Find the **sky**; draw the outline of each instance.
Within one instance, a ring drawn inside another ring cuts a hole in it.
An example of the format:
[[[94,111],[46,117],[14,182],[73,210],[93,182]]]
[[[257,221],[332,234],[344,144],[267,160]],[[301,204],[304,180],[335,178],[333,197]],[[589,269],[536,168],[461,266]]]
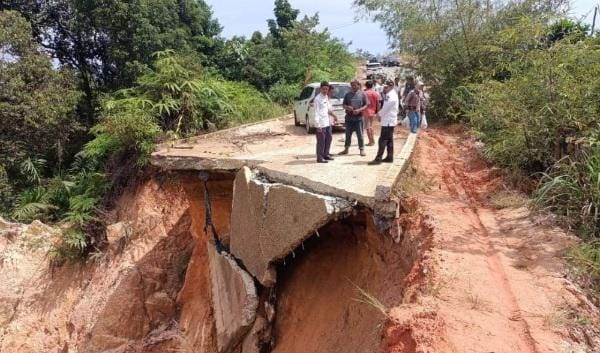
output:
[[[312,15],[318,11],[322,27],[326,27],[337,37],[347,42],[352,42],[351,49],[363,49],[376,54],[386,52],[388,47],[385,34],[376,23],[371,23],[364,19],[356,22],[357,13],[352,4],[353,0],[289,0],[293,8],[300,9],[300,16]],[[228,38],[234,35],[242,35],[248,37],[256,30],[267,32],[267,19],[274,17],[273,12],[274,0],[205,0],[213,9],[215,15],[223,27],[223,36]],[[574,0],[571,15],[578,19],[583,18],[585,22],[591,25],[594,5],[600,3],[600,0]],[[600,20],[597,18],[597,27]]]

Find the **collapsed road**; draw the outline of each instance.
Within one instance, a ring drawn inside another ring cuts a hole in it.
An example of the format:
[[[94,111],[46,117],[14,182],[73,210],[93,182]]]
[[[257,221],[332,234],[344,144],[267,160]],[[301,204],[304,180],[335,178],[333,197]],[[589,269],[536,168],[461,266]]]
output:
[[[267,338],[249,332],[263,332],[277,314],[268,299],[260,298],[260,292],[273,292],[277,286],[277,265],[286,265],[286,257],[296,258],[295,248],[305,249],[304,243],[313,237],[320,237],[319,230],[331,223],[354,216],[359,212],[370,215],[378,233],[398,231],[397,221],[400,213],[399,201],[393,192],[401,173],[407,166],[416,142],[416,135],[399,132],[395,140],[401,151],[393,163],[376,166],[367,166],[368,160],[357,153],[338,158],[327,165],[315,164],[314,147],[314,136],[306,134],[303,129],[294,126],[290,118],[286,118],[253,124],[162,145],[151,157],[152,164],[164,171],[197,171],[200,179],[207,183],[214,176],[230,175],[233,180],[231,213],[228,234],[221,236],[206,213],[211,213],[208,187],[196,191],[205,195],[205,229],[213,240],[209,248],[212,301],[215,318],[218,352],[228,353],[242,347],[241,352],[262,351],[264,346],[278,347],[270,334]],[[336,134],[333,149],[343,149],[343,140],[338,139],[341,134]],[[376,147],[367,147],[367,152],[374,156]],[[265,305],[269,308],[263,313]]]
[[[376,147],[367,147],[368,157],[360,157],[357,150],[326,165],[314,162],[314,139],[287,117],[222,131],[162,145],[151,158],[156,167],[149,176],[129,185],[106,216],[107,248],[89,255],[87,261],[50,269],[47,254],[60,229],[35,222],[27,226],[0,221],[0,343],[0,352],[21,353],[309,353],[525,352],[594,353],[600,348],[599,311],[574,282],[562,255],[577,239],[551,222],[552,217],[531,216],[523,204],[496,208],[491,200],[506,193],[514,197],[501,172],[480,159],[476,141],[460,129],[432,127],[415,136],[398,130],[396,163],[368,166]],[[341,134],[336,133],[334,151],[342,149]]]

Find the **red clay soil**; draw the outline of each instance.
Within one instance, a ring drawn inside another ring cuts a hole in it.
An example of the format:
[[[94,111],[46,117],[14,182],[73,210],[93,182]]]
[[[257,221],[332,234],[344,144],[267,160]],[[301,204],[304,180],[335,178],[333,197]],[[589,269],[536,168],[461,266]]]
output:
[[[353,353],[376,352],[381,340],[381,330],[386,315],[373,305],[366,304],[359,288],[381,301],[385,307],[402,303],[404,279],[415,263],[419,252],[416,248],[421,244],[417,237],[427,238],[420,233],[421,229],[415,228],[414,237],[398,245],[391,238],[376,234],[371,213],[361,212],[352,218],[330,224],[319,231],[320,238],[313,237],[304,251],[299,249],[294,260],[290,255],[286,260],[286,266],[279,266],[277,314],[275,325],[275,353],[293,353],[297,352],[326,353],[336,352]]]
[[[417,173],[411,177],[423,187],[413,195],[413,201],[430,220],[433,228],[432,248],[423,255],[426,259],[422,267],[434,270],[429,273],[411,273],[405,293],[407,304],[391,308],[380,352],[385,353],[426,352],[493,352],[497,353],[578,352],[596,352],[600,349],[598,311],[584,296],[580,290],[566,279],[566,266],[561,256],[564,250],[576,242],[574,237],[539,217],[532,217],[525,207],[497,209],[490,206],[489,199],[506,187],[501,174],[480,159],[475,142],[463,133],[441,128],[432,128],[421,133],[413,165]]]

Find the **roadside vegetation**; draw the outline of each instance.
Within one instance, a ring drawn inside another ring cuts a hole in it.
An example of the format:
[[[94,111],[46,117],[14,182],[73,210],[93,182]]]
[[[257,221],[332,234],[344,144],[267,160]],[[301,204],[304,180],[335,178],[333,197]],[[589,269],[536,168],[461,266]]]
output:
[[[292,8],[287,0],[275,0],[274,19],[269,20],[269,33],[255,32],[250,38],[238,37],[226,40],[220,36],[221,27],[208,6],[201,0],[171,0],[97,1],[65,0],[37,3],[7,0],[0,4],[0,192],[0,216],[28,223],[34,219],[60,223],[65,230],[50,254],[55,263],[81,258],[104,244],[102,215],[126,185],[143,173],[156,143],[198,134],[239,124],[284,115],[304,83],[322,79],[347,80],[354,75],[356,58],[348,51],[348,44],[336,39],[326,30],[318,30],[318,15],[299,17],[299,11]]]
[[[532,208],[537,211],[551,211],[560,217],[563,223],[581,237],[584,242],[567,256],[587,278],[597,296],[600,285],[600,37],[590,34],[589,27],[567,17],[569,2],[564,0],[479,2],[470,0],[429,0],[418,2],[403,0],[393,2],[374,0],[356,0],[355,4],[382,24],[396,48],[419,59],[415,70],[430,86],[431,106],[428,118],[465,122],[485,145],[483,153],[486,158],[516,175],[532,179],[538,185],[533,194]]]

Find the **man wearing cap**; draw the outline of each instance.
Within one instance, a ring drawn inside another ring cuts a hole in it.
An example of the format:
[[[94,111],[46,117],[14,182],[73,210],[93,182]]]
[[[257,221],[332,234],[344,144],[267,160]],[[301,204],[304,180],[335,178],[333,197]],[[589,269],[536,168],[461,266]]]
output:
[[[333,160],[329,153],[332,140],[331,123],[330,116],[336,118],[333,112],[330,108],[328,93],[329,93],[330,86],[328,82],[324,81],[320,83],[320,93],[315,98],[313,102],[314,103],[316,136],[316,151],[317,163],[328,163],[329,160]]]
[[[345,155],[349,153],[349,149],[351,142],[352,133],[356,131],[360,153],[361,156],[366,156],[364,151],[363,130],[363,120],[362,113],[368,106],[368,102],[366,94],[361,90],[361,86],[358,80],[353,80],[351,83],[352,90],[345,95],[343,102],[343,106],[346,112],[345,121],[346,132],[345,137],[345,147],[343,151],[338,154]]]
[[[391,80],[385,81],[384,90],[384,102],[382,108],[377,115],[378,120],[381,122],[381,131],[379,139],[379,145],[378,152],[374,160],[368,164],[375,165],[385,162],[393,163],[394,153],[394,146],[393,142],[394,134],[394,129],[397,124],[397,117],[399,110],[399,98],[394,88],[396,84]],[[383,159],[383,154],[385,151],[387,147],[387,155],[385,159]]]

